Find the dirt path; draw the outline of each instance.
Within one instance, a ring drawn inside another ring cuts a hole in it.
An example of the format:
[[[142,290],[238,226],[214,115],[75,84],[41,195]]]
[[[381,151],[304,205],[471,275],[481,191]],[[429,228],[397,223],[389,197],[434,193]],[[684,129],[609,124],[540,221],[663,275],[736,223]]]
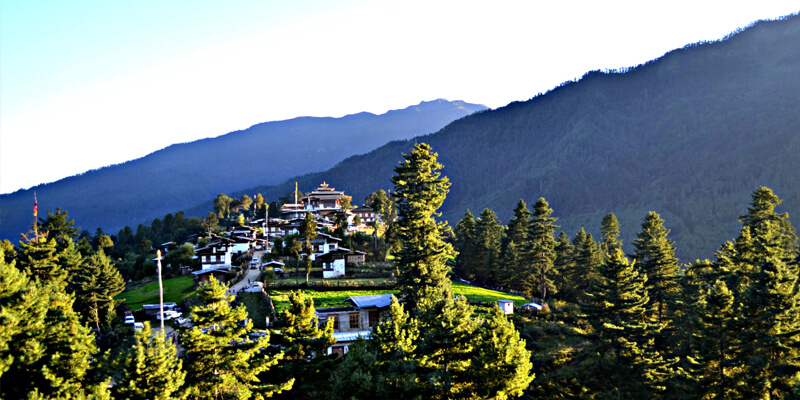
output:
[[[260,269],[248,269],[246,274],[241,281],[231,286],[229,290],[230,293],[237,293],[243,289],[248,287],[253,282],[257,281],[260,276]]]

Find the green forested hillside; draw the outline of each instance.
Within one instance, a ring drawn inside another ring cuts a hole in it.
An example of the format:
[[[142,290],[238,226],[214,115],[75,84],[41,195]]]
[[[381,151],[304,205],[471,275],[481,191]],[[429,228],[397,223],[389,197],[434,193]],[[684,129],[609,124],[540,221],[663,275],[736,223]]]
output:
[[[567,83],[545,94],[495,110],[483,112],[455,121],[437,133],[418,139],[431,144],[453,185],[443,208],[443,215],[453,226],[468,208],[476,214],[488,206],[506,223],[518,199],[531,203],[544,196],[553,208],[563,230],[572,235],[582,226],[597,236],[602,216],[612,211],[620,219],[625,252],[649,209],[661,214],[677,245],[679,258],[684,262],[712,257],[719,244],[735,236],[738,216],[746,212],[743,202],[756,187],[769,186],[783,199],[786,210],[800,210],[800,112],[800,19],[796,16],[777,21],[761,22],[720,42],[691,45],[628,71],[587,73],[580,81]],[[371,191],[391,188],[388,177],[414,141],[394,141],[368,154],[348,158],[327,172],[298,177],[301,191],[315,187],[324,180],[354,196],[356,205]],[[279,186],[249,189],[240,193],[262,192],[270,199],[292,192],[295,178]],[[212,208],[206,202],[187,214],[201,214]]]
[[[454,120],[486,108],[485,106],[439,99],[379,115],[364,112],[337,118],[321,118],[305,117],[257,124],[247,129],[212,138],[170,146],[139,159],[96,170],[32,188],[0,196],[0,239],[17,239],[19,234],[26,231],[32,222],[33,191],[37,192],[40,208],[53,210],[57,207],[67,210],[91,232],[100,227],[109,232],[116,232],[126,225],[135,227],[141,223],[148,224],[155,218],[181,210],[220,193],[263,184],[276,184],[295,175],[328,169],[346,157],[372,150],[391,140],[411,138],[433,132]],[[36,160],[37,167],[56,168],[43,160]]]

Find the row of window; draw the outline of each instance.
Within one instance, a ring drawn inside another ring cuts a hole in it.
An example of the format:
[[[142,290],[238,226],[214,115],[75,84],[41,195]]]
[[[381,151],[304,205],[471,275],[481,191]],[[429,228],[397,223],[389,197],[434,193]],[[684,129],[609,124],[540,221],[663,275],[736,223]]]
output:
[[[218,255],[214,255],[210,256],[202,256],[202,262],[204,263],[211,262],[215,262],[219,261],[224,263],[225,261],[225,255],[217,256]]]
[[[349,329],[360,329],[360,313],[349,313],[349,319],[348,323]],[[380,311],[368,311],[368,321],[370,327],[376,325],[380,323]],[[322,318],[320,320],[320,324],[324,325],[328,319],[333,319],[334,323],[334,329],[338,331],[340,327],[339,322],[339,314],[329,314],[326,319]]]

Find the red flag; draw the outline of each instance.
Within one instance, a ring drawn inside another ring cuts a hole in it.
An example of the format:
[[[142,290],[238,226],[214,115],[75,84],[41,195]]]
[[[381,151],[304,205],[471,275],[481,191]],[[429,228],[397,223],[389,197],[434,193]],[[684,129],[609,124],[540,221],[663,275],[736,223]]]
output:
[[[36,197],[36,193],[34,191],[34,201],[33,214],[35,218],[38,214],[38,202]]]

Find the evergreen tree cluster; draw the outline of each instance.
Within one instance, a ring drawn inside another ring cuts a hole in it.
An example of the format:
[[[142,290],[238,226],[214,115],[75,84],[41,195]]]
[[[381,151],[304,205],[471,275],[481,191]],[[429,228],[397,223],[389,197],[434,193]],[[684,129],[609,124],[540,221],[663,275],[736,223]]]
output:
[[[563,233],[554,238],[552,227],[555,220],[543,198],[538,201],[532,214],[521,200],[507,228],[498,224],[493,212],[486,210],[476,219],[468,212],[455,228],[456,274],[479,283],[523,291],[532,298],[553,303],[549,311],[516,318],[517,327],[528,344],[536,377],[524,394],[525,398],[712,399],[795,398],[800,392],[800,283],[798,279],[800,253],[796,233],[786,214],[775,211],[781,200],[767,187],[755,189],[747,214],[740,216],[741,228],[737,238],[720,246],[714,261],[705,260],[681,266],[675,256],[676,247],[658,213],[648,212],[633,243],[634,253],[625,256],[619,236],[620,226],[613,213],[603,218],[599,242],[581,229],[571,240]],[[481,256],[492,247],[501,249],[494,261]],[[543,287],[553,294],[545,299]],[[479,225],[496,227],[479,229]]]
[[[777,210],[782,201],[769,188],[759,187],[753,193],[736,238],[721,245],[714,258],[680,266],[664,220],[653,211],[646,214],[628,256],[622,250],[619,221],[613,213],[603,217],[598,241],[581,228],[572,238],[557,232],[555,213],[544,198],[537,199],[531,212],[520,200],[507,227],[487,208],[476,218],[468,211],[456,227],[451,246],[448,225],[435,219],[450,187],[430,146],[419,143],[395,169],[393,197],[398,218],[391,224],[400,298],[393,298],[388,315],[372,330],[369,341],[358,340],[344,357],[326,354],[334,342],[332,318],[320,325],[311,299],[300,292],[290,295],[290,305],[274,332],[254,333],[245,306],[235,302],[226,285],[212,279],[197,288],[202,304],[191,308],[193,327],[179,330],[180,357],[176,344],[162,333],[154,335],[149,325],[131,337],[115,314],[125,282],[105,249],[111,249],[103,235],[80,238],[73,221],[61,209],[41,220],[17,247],[7,241],[0,243],[0,398],[55,399],[211,399],[316,398],[500,399],[513,398],[678,399],[750,399],[797,398],[800,394],[800,245],[788,215]],[[454,273],[466,281],[516,290],[553,306],[538,312],[506,316],[497,308],[479,309],[452,293],[447,261],[455,253]],[[287,247],[298,253],[304,244],[295,238]]]

